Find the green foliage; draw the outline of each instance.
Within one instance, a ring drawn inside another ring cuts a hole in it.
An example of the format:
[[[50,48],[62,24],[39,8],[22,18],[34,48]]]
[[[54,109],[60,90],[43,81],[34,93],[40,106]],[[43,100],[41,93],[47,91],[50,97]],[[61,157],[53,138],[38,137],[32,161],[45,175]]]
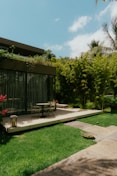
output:
[[[86,104],[86,109],[95,109],[95,105],[94,102],[87,101]]]
[[[111,98],[111,100],[110,105],[113,106],[117,106],[117,97],[115,97]]]
[[[111,72],[110,70],[110,87],[115,97],[116,95],[117,97],[117,53],[113,53],[111,57],[110,68]]]
[[[34,58],[28,58],[27,62],[29,66],[33,64],[34,63],[35,64],[40,63],[49,65],[49,64],[56,67],[56,97],[55,97],[58,101],[60,103],[65,103],[72,104],[73,107],[89,108],[90,107],[100,109],[104,109],[105,107],[104,96],[111,93],[112,95],[117,96],[117,53],[107,54],[104,55],[102,51],[103,51],[104,48],[100,46],[98,41],[97,44],[94,40],[92,43],[92,48],[89,52],[85,53],[79,58],[72,59],[70,58],[61,58],[57,59],[51,52],[50,50],[46,51],[43,56],[34,56]],[[10,53],[7,52],[3,50],[0,51],[0,56],[11,57]],[[20,56],[12,55],[13,58],[19,59],[24,59],[25,62],[25,58],[21,58]],[[90,104],[93,103],[92,105]]]
[[[105,96],[104,99],[104,103],[105,107],[110,107],[111,108],[111,112],[117,112],[117,97],[109,96]]]
[[[109,95],[105,96],[104,97],[104,108],[110,107],[113,97],[111,96],[107,96]]]
[[[0,49],[0,57],[2,57],[6,56],[8,52],[6,51],[8,50]]]
[[[93,99],[94,103],[95,101],[96,108],[101,109],[99,108],[103,109],[103,96],[105,95],[109,88],[110,82],[110,71],[109,64],[108,59],[109,61],[108,57],[97,57],[92,61],[93,83],[93,87],[92,92],[94,96]]]
[[[32,57],[33,56],[29,57],[24,57],[20,55],[16,54],[13,53],[14,50],[14,46],[12,46],[9,48],[9,52],[8,50],[0,49],[0,56],[1,58],[5,58],[9,59],[18,60],[26,62],[28,66],[32,66],[34,64],[39,64],[48,65],[52,65],[51,60],[53,58],[47,55],[50,55],[48,54],[49,50],[48,52],[43,54],[44,55],[38,56],[40,55],[36,55]],[[52,55],[53,57],[54,60],[54,55]],[[49,60],[48,56],[49,57],[51,58]]]
[[[56,100],[57,98],[60,103],[67,103],[72,104],[73,107],[77,105],[77,107],[79,106],[83,108],[87,107],[86,103],[88,102],[86,101],[93,102],[92,108],[94,108],[103,109],[104,105],[104,95],[106,95],[109,91],[113,92],[116,85],[112,85],[112,80],[115,81],[115,75],[113,79],[112,79],[112,75],[116,74],[115,73],[115,69],[117,71],[116,66],[113,71],[112,73],[111,69],[112,67],[115,62],[112,55],[102,56],[98,55],[94,57],[89,57],[89,55],[88,54],[84,54],[78,59],[79,58],[73,59],[63,58],[56,60],[55,65],[57,70],[56,81],[56,96],[57,94]],[[117,60],[116,57],[115,60]],[[77,99],[78,101],[75,100]]]
[[[89,93],[88,84],[88,73],[87,75],[88,71],[87,73],[88,60],[85,58],[81,58],[83,59],[76,60],[74,71],[75,71],[75,80],[76,92],[80,100],[80,102],[84,108],[85,102],[86,104],[86,100],[87,98]]]
[[[56,99],[61,103],[68,103],[72,102],[75,96],[74,97],[75,92],[74,75],[74,64],[73,60],[71,60],[66,58],[62,59],[62,58],[55,61],[57,62],[53,65],[56,66]]]

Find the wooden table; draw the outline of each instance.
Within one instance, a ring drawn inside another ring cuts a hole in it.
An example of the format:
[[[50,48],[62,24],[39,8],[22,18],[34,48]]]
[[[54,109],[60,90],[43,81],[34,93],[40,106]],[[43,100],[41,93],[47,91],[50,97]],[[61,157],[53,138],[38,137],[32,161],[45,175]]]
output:
[[[42,117],[46,116],[44,114],[45,110],[44,109],[45,107],[49,107],[50,105],[50,103],[36,103],[37,106],[41,107],[41,114],[42,112],[41,117]]]

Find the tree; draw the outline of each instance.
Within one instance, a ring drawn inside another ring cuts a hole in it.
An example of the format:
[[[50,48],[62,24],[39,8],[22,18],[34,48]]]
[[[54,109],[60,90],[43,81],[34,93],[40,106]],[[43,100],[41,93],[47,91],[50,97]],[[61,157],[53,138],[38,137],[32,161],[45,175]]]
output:
[[[98,56],[96,55],[102,56],[103,52],[103,50],[106,48],[102,45],[103,44],[98,41],[94,40],[93,39],[89,45],[88,43],[89,49],[90,47],[89,55],[91,58],[94,57]]]
[[[89,48],[92,49],[99,46],[99,41],[94,40],[93,39],[89,45],[88,43]]]
[[[117,17],[116,17],[112,19],[111,24],[112,29],[114,36],[113,38],[109,31],[108,26],[108,24],[107,23],[103,24],[103,29],[105,33],[106,33],[108,38],[110,41],[112,45],[112,49],[115,50],[117,50]]]
[[[56,66],[56,99],[61,103],[71,103],[72,101],[75,97],[74,97],[75,81],[73,75],[74,75],[73,71],[74,65],[74,60],[69,59],[65,58],[60,58],[62,59],[57,59],[55,63],[54,62],[54,66]]]
[[[110,65],[111,75],[110,83],[110,87],[115,98],[116,96],[117,98],[117,53],[112,53]]]
[[[110,60],[108,56],[98,56],[93,60],[92,65],[92,66],[91,70],[92,68],[93,78],[92,92],[94,95],[94,100],[93,100],[95,103],[96,108],[102,108],[103,110],[103,103],[104,97],[108,90],[109,89],[110,75],[109,60]]]
[[[43,55],[46,59],[47,60],[51,60],[52,57],[55,57],[55,53],[54,55],[51,50],[45,50]]]

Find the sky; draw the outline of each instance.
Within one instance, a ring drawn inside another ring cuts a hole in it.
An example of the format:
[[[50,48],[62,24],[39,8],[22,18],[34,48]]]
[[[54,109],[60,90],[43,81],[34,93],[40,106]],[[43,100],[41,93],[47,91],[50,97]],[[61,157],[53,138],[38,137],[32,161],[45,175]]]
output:
[[[88,44],[90,44],[92,40],[100,41],[106,46],[110,46],[110,43],[107,37],[102,28],[103,24],[107,23],[109,27],[109,30],[112,35],[111,22],[114,17],[117,16],[117,0],[107,0],[106,4],[102,0],[98,0],[97,5],[95,0],[0,0],[0,23],[1,21],[0,30],[0,37],[26,44],[37,47],[42,49],[49,50],[58,57],[72,57],[70,58],[80,57],[81,53],[85,52],[89,50]]]

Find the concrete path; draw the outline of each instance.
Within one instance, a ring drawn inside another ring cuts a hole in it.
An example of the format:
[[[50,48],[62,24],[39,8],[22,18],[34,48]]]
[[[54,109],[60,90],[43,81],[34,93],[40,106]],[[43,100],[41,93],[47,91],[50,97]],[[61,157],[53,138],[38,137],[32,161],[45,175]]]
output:
[[[93,125],[86,123],[78,121],[72,121],[74,122],[69,122],[65,124],[73,127],[78,128],[84,131],[89,132],[95,137],[95,141],[98,142],[106,138],[109,138],[111,135],[114,136],[117,134],[117,126],[101,127],[102,126]],[[117,139],[117,136],[116,137]]]
[[[117,176],[117,127],[115,126],[111,126],[106,128],[88,124],[83,122],[73,121],[74,122],[69,122],[65,124],[68,125],[93,133],[96,139],[97,142],[98,143],[85,149],[61,161],[43,170],[32,175],[33,176]]]

